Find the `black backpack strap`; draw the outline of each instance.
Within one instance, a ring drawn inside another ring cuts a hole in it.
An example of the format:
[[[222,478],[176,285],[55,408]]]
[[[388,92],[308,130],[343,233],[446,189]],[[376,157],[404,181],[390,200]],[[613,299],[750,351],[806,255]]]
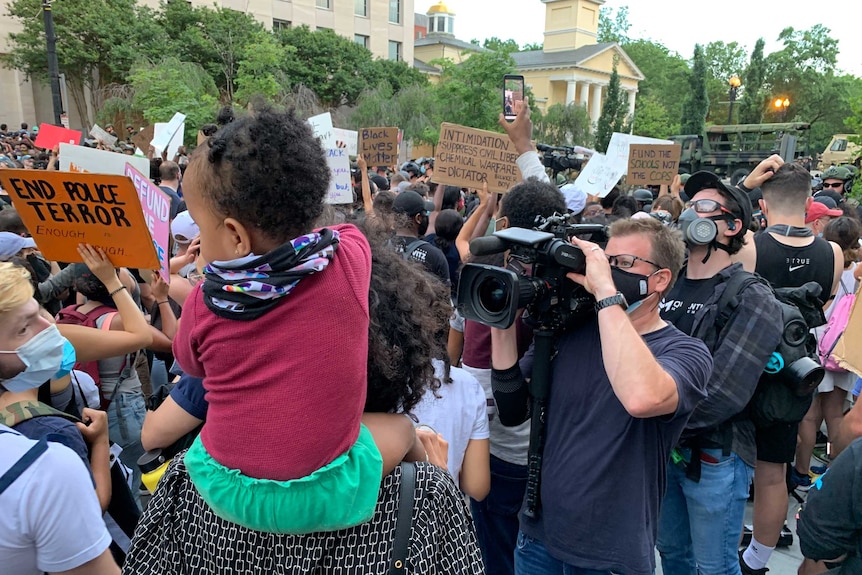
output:
[[[741,271],[736,273],[727,280],[725,289],[718,301],[717,307],[719,311],[716,321],[717,332],[720,333],[740,303],[738,297],[749,285],[760,282],[764,284],[764,280],[757,275],[746,271]]]
[[[404,259],[410,259],[410,255],[419,247],[423,244],[429,243],[424,240],[417,238],[405,246],[403,254]]]
[[[22,474],[48,449],[47,440],[43,437],[24,454],[0,479],[0,494],[10,487],[15,480]]]
[[[389,571],[390,575],[403,575],[407,572],[406,565],[409,552],[413,510],[414,506],[414,494],[416,482],[416,471],[414,463],[402,462],[400,466],[401,470],[401,478],[399,500],[396,523],[391,566]]]

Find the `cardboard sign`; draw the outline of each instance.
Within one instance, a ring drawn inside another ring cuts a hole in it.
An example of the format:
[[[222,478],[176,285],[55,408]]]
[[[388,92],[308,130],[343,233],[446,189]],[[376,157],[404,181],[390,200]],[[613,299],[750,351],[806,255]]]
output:
[[[75,145],[79,145],[82,137],[82,132],[52,125],[43,123],[39,127],[39,131],[34,144],[37,148],[51,150],[57,145],[63,143]]]
[[[321,114],[308,118],[307,122],[311,125],[314,135],[318,137],[324,149],[329,149],[337,147],[332,119],[330,112]]]
[[[131,137],[131,141],[136,147],[136,148],[144,152],[148,151],[149,143],[154,137],[155,131],[155,126],[148,126]]]
[[[151,269],[159,269],[159,261],[134,186],[129,178],[122,176],[27,170],[0,170],[0,184],[7,193],[40,250],[47,259],[63,262],[82,262],[77,250],[78,243],[87,243],[103,249],[115,266]]]
[[[349,158],[346,149],[340,148],[326,149],[327,163],[331,171],[331,178],[328,192],[326,202],[332,204],[344,204],[353,202],[353,196],[352,183]]]
[[[630,149],[626,181],[630,185],[660,185],[665,184],[670,185],[678,172],[681,149],[681,144],[631,144]]]
[[[150,168],[150,160],[144,157],[132,156],[119,153],[80,146],[74,146],[66,144],[60,144],[60,170],[69,172],[125,175],[125,163],[131,163],[137,170],[148,175]]]
[[[132,180],[142,207],[144,218],[160,263],[160,274],[166,283],[170,283],[170,246],[169,242],[170,232],[170,214],[171,198],[128,162],[125,167],[126,175]]]
[[[184,127],[185,115],[177,112],[167,124],[161,124],[161,128],[158,122],[155,127],[155,134],[150,143],[154,148],[157,155],[161,155],[164,150],[169,148],[169,146],[180,129]],[[169,158],[173,158],[169,150]]]
[[[510,141],[507,135],[443,122],[441,126],[439,143],[436,150],[435,167],[432,180],[436,183],[472,188],[480,188],[483,182],[487,182],[488,191],[503,193],[523,179],[516,162],[519,155]]]
[[[398,145],[398,135],[399,129],[396,127],[374,127],[370,128],[362,128],[359,132],[359,153],[362,154],[368,166],[390,166],[398,163],[399,146]]]
[[[603,154],[597,153],[592,155],[575,180],[575,185],[589,195],[603,197],[607,196],[625,172],[625,166]]]
[[[853,304],[845,331],[837,342],[833,351],[833,355],[837,358],[840,366],[862,377],[862,303],[860,303],[860,295],[862,295],[862,289],[856,292],[856,298]]]
[[[337,128],[333,128],[333,134],[336,141],[336,147],[346,149],[349,156],[357,157],[358,151],[358,132],[356,131]]]
[[[182,123],[179,129],[175,133],[168,143],[166,149],[166,157],[168,161],[173,161],[173,159],[176,155],[179,147],[183,145],[185,127],[185,123]],[[155,139],[157,139],[167,130],[171,128],[169,124],[163,123],[156,123],[154,126]],[[156,155],[161,157],[161,151],[157,151]]]
[[[105,144],[109,146],[114,146],[116,143],[118,138],[116,136],[112,135],[97,125],[94,125],[92,129],[90,130],[89,135]]]

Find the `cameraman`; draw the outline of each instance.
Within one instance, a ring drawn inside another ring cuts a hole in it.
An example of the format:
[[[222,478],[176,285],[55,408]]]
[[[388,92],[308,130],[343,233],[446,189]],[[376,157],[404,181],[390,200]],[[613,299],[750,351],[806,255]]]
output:
[[[534,519],[522,513],[515,562],[516,573],[533,575],[577,569],[647,575],[655,569],[654,548],[660,501],[666,487],[665,464],[693,409],[702,398],[713,363],[705,344],[684,334],[660,319],[658,304],[674,282],[683,262],[683,245],[676,232],[654,220],[623,220],[614,224],[606,250],[589,242],[573,239],[586,258],[585,274],[571,273],[567,275],[597,299],[597,314],[557,337],[552,363],[542,470],[541,505]],[[505,425],[516,425],[528,419],[529,392],[525,377],[530,378],[533,366],[532,348],[518,363],[515,327],[492,330],[492,380],[500,421]],[[528,165],[535,156],[530,139],[529,107],[525,105],[514,123],[504,126],[520,156],[518,163],[525,178],[535,174]]]

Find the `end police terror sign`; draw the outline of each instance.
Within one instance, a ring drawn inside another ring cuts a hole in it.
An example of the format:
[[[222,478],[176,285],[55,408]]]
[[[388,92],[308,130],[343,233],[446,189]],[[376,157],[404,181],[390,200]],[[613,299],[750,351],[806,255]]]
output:
[[[443,122],[441,126],[439,143],[436,150],[435,167],[432,180],[436,183],[472,188],[479,188],[486,181],[489,192],[505,192],[523,179],[516,162],[519,155],[510,141],[507,135]]]
[[[115,266],[148,269],[159,269],[159,261],[132,181],[125,176],[64,172],[24,170],[0,170],[0,184],[7,193],[39,249],[47,259],[62,262],[81,262],[76,246],[82,242],[103,249]]]

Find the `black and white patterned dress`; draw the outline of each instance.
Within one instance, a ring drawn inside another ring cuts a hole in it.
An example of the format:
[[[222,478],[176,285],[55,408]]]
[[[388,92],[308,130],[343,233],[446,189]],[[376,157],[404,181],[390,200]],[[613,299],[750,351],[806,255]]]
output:
[[[307,575],[341,574],[360,575],[385,574],[389,572],[396,519],[401,472],[400,467],[383,479],[377,507],[370,522],[345,530],[304,535],[284,535],[253,531],[219,518],[200,497],[189,479],[181,453],[172,461],[138,525],[123,570],[125,575],[166,575],[173,574],[206,575],[242,574]],[[416,467],[416,483],[410,549],[406,571],[411,574],[483,574],[484,570],[472,520],[467,510],[464,498],[446,472],[430,464],[418,463]]]

